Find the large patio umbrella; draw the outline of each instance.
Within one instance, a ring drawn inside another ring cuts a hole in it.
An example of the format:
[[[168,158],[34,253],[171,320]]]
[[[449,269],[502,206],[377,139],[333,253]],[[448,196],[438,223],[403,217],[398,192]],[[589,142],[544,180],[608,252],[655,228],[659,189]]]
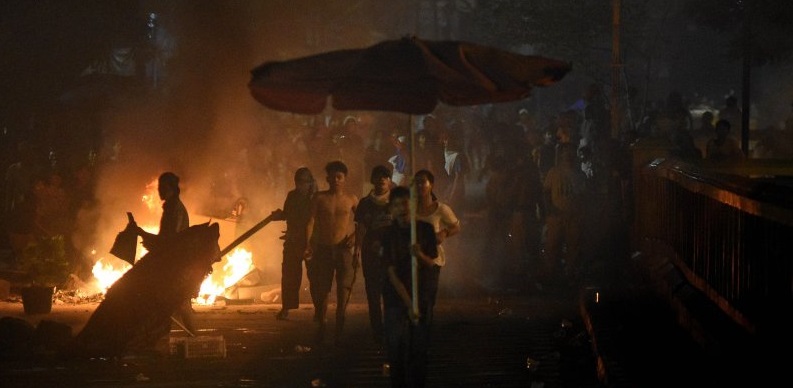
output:
[[[571,68],[568,63],[538,56],[529,56],[471,43],[454,41],[426,41],[411,36],[397,40],[387,41],[366,48],[334,51],[286,61],[266,62],[253,70],[249,88],[254,98],[265,106],[277,110],[301,114],[319,114],[325,109],[330,97],[335,110],[370,110],[400,112],[417,115],[431,113],[439,102],[454,106],[466,106],[514,101],[527,98],[532,88],[548,86],[562,79]]]
[[[472,43],[456,41],[427,41],[412,36],[400,39],[382,42],[366,48],[333,51],[285,61],[267,62],[253,69],[249,88],[254,98],[265,106],[276,110],[301,114],[317,114],[323,112],[329,104],[336,110],[359,110],[399,112],[414,115],[429,114],[440,103],[452,106],[467,106],[515,101],[527,98],[534,87],[550,86],[563,78],[572,69],[569,63],[544,57],[524,55]],[[411,184],[411,237],[415,244],[415,188]],[[413,261],[413,309],[418,312],[417,300],[416,257]],[[414,143],[412,130],[411,135],[411,151]]]

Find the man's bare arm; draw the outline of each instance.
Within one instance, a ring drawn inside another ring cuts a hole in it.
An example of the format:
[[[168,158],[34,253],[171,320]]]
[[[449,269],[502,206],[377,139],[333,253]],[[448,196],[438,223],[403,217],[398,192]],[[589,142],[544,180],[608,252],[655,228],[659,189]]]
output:
[[[304,257],[306,258],[310,257],[313,253],[311,247],[311,239],[313,235],[313,231],[315,222],[315,218],[317,207],[317,198],[316,196],[311,199],[311,206],[310,215],[307,223],[305,232],[306,238],[306,246],[304,249]]]

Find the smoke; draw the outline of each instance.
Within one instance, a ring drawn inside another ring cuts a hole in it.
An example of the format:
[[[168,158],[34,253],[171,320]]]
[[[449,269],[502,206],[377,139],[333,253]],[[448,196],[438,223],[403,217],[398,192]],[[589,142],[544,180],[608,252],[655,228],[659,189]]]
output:
[[[297,120],[292,115],[269,111],[254,101],[247,88],[251,69],[265,61],[286,59],[341,48],[365,47],[380,40],[397,38],[411,32],[397,21],[388,32],[382,20],[407,20],[416,16],[407,6],[400,6],[410,17],[395,17],[396,10],[379,9],[376,17],[369,5],[350,6],[347,2],[297,1],[285,7],[274,2],[215,2],[177,1],[162,2],[146,1],[139,17],[144,21],[151,11],[156,13],[159,36],[171,37],[173,41],[158,58],[164,65],[157,84],[143,98],[126,100],[101,115],[102,147],[95,194],[97,201],[80,212],[78,230],[73,238],[90,259],[107,258],[115,236],[126,224],[125,212],[132,212],[140,226],[157,226],[161,212],[158,200],[151,209],[141,198],[152,194],[150,185],[163,171],[172,171],[181,177],[182,199],[190,214],[191,224],[218,222],[221,227],[221,249],[283,204],[287,191],[291,189],[294,166],[307,165],[312,161],[297,159],[284,138]],[[463,234],[449,242],[449,264],[442,277],[442,285],[460,290],[467,286],[478,287],[477,279],[494,266],[483,241],[481,219],[458,214],[463,220]],[[242,245],[253,253],[254,265],[263,272],[266,283],[278,283],[280,275],[283,223],[274,223],[265,227]],[[408,127],[406,114],[362,114],[362,127],[383,129],[386,133],[401,132]],[[321,166],[311,166],[315,176],[323,188]],[[245,208],[242,218],[232,218],[236,204]],[[514,113],[514,105],[503,108]]]
[[[793,76],[789,71],[791,64],[787,62],[763,66],[757,69],[756,68],[753,87],[752,116],[755,123],[754,129],[762,130],[771,127],[778,129],[784,129],[786,119],[793,117]]]
[[[109,250],[117,233],[127,225],[126,212],[132,212],[141,227],[158,227],[162,204],[156,195],[156,179],[162,172],[171,171],[180,176],[181,196],[190,216],[191,225],[207,222],[218,222],[221,227],[221,249],[281,205],[287,188],[279,184],[261,185],[278,166],[274,164],[253,169],[258,158],[273,159],[259,154],[264,150],[253,145],[276,146],[278,114],[266,111],[251,98],[247,89],[250,69],[256,65],[255,39],[246,28],[250,12],[246,4],[205,5],[186,13],[187,2],[178,4],[157,15],[158,29],[173,41],[173,56],[168,59],[156,89],[149,78],[145,95],[139,98],[127,98],[99,115],[102,143],[96,172],[95,201],[80,211],[73,240],[92,264],[101,257],[110,258]],[[241,246],[253,252],[254,265],[274,277],[280,273],[280,226],[272,225],[263,229]],[[151,207],[144,203],[144,195],[154,196]],[[245,204],[243,217],[236,217],[235,210],[239,211],[240,204]]]

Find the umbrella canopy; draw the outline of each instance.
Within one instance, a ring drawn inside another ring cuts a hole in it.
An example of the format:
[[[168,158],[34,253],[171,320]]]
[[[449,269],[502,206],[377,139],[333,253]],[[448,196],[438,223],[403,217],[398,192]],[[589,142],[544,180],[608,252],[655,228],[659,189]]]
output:
[[[272,109],[300,114],[317,114],[325,111],[329,100],[335,110],[365,110],[399,112],[416,115],[431,113],[440,102],[453,106],[468,106],[515,101],[527,98],[534,87],[550,86],[563,78],[572,69],[569,63],[538,56],[528,56],[476,44],[456,41],[427,41],[414,37],[407,37],[397,40],[387,41],[362,49],[339,50],[281,62],[267,62],[252,70],[252,78],[248,85],[253,97],[263,105]],[[416,243],[415,187],[411,184],[411,243]],[[414,255],[412,262],[413,311],[418,313],[417,296],[417,263]],[[414,136],[411,130],[411,160],[413,154]]]
[[[562,79],[572,69],[569,63],[538,56],[529,56],[471,43],[455,41],[427,41],[414,37],[406,37],[398,40],[386,41],[366,48],[334,51],[282,62],[266,62],[253,70],[249,88],[254,98],[262,104],[272,109],[301,114],[317,114],[325,110],[329,97],[335,110],[373,110],[399,112],[411,114],[426,114],[432,112],[440,101],[455,107],[514,101],[528,97],[532,88],[548,86]]]

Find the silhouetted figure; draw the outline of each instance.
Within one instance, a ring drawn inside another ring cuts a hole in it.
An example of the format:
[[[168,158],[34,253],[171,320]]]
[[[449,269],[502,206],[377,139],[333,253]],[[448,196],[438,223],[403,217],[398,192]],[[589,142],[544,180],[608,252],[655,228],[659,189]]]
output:
[[[716,123],[715,130],[715,137],[708,141],[706,148],[706,159],[711,160],[723,161],[724,160],[739,160],[743,158],[743,154],[737,141],[729,136],[731,125],[727,120],[720,120]]]
[[[395,187],[390,193],[390,209],[394,221],[383,233],[381,258],[386,271],[387,280],[383,289],[383,296],[385,311],[384,319],[385,325],[387,358],[390,366],[391,387],[425,387],[434,300],[434,292],[437,288],[437,261],[439,243],[436,239],[433,226],[423,221],[416,220],[416,244],[411,245],[410,213],[409,209],[410,191],[405,187]],[[412,278],[412,254],[416,255],[418,266],[418,315],[413,311]]]
[[[392,222],[388,200],[392,185],[390,170],[382,164],[373,168],[370,175],[370,183],[374,186],[369,194],[360,200],[355,212],[356,230],[356,246],[355,255],[361,263],[364,277],[370,324],[375,342],[379,344],[383,342],[383,324],[382,293],[385,271],[380,261],[382,237],[383,232]]]
[[[303,272],[304,253],[307,245],[306,236],[306,230],[311,210],[311,201],[316,191],[316,184],[310,170],[306,167],[302,167],[296,170],[294,177],[295,188],[288,193],[282,208],[273,212],[273,220],[285,220],[287,228],[283,237],[284,242],[283,251],[281,284],[282,298],[282,308],[276,316],[280,321],[288,318],[289,310],[299,308],[299,295]]]
[[[539,289],[546,285],[557,283],[560,279],[560,269],[564,268],[570,276],[575,276],[578,271],[582,229],[582,214],[586,185],[586,177],[576,164],[576,151],[569,145],[560,150],[558,164],[550,169],[544,181],[543,188],[545,202],[547,236],[545,246],[544,262]]]
[[[180,198],[179,177],[172,172],[163,172],[158,179],[158,193],[160,198],[163,202],[163,212],[161,216],[158,234],[153,234],[145,231],[141,228],[137,227],[137,234],[142,237],[144,247],[151,251],[161,249],[177,236],[178,233],[189,227],[189,218],[187,210]],[[195,333],[193,321],[193,312],[190,298],[187,298],[180,306],[175,315],[178,316],[185,329],[191,333]]]
[[[719,112],[718,117],[719,121],[726,120],[730,125],[731,130],[729,136],[737,141],[740,146],[740,141],[742,134],[742,111],[738,106],[738,102],[736,96],[728,96],[725,100],[725,105]]]

